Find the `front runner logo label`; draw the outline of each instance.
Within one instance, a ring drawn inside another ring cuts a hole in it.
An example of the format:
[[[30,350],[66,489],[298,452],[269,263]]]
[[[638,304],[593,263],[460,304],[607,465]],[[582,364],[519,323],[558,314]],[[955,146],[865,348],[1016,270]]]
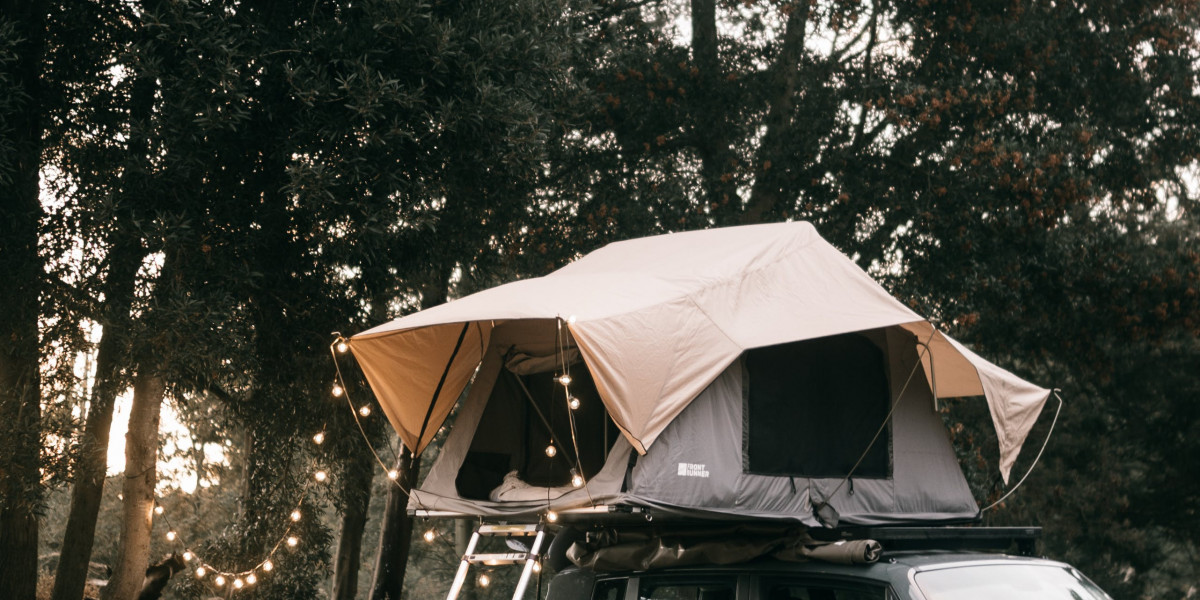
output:
[[[687,477],[694,477],[709,478],[709,471],[707,471],[705,464],[682,463],[678,463],[678,476]]]

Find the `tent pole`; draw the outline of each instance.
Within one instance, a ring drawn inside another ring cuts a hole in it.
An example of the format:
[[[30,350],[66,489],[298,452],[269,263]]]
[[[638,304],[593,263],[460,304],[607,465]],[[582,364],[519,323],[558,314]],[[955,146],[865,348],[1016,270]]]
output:
[[[530,404],[545,426],[553,444],[557,447],[565,447],[556,437],[553,429],[548,419],[538,406],[532,395],[523,381],[518,375],[509,371],[509,373],[518,384]],[[575,458],[575,463],[579,463],[578,453]]]
[[[424,448],[421,443],[423,437],[441,391],[448,376],[448,374],[461,347],[470,324],[469,322],[465,322],[459,335],[455,346],[433,394],[431,399],[419,433],[416,440],[414,452],[414,457],[419,457]]]

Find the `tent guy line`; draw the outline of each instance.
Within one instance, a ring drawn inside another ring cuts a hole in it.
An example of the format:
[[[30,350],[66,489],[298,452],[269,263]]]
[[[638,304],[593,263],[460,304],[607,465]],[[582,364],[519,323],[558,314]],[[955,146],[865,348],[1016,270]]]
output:
[[[890,409],[872,438],[857,460],[833,491],[825,496],[816,506],[818,514],[822,508],[830,507],[829,502],[853,476],[878,440],[880,435],[885,429],[895,413],[896,409],[902,401],[912,379],[929,349],[928,342],[932,340],[935,330],[923,344],[918,340],[917,344],[921,345],[922,349],[908,376],[892,404]],[[933,392],[935,405],[936,403],[936,388]],[[933,363],[932,356],[929,363]]]
[[[1002,497],[986,507],[981,509],[981,513],[989,511],[999,505],[1005,500],[1014,494],[1021,486],[1032,472],[1038,463],[1049,443],[1064,404],[1063,400],[1059,394],[1060,389],[1054,388],[1052,391],[1053,396],[1058,400],[1058,406],[1043,443],[1038,453],[1035,457],[1029,468],[1019,481]]]

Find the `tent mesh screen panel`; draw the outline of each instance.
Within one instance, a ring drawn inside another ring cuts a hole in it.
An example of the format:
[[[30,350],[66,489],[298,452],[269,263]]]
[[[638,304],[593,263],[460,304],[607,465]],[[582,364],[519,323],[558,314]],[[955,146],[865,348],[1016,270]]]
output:
[[[847,475],[887,416],[890,398],[886,358],[883,350],[860,334],[842,334],[748,350],[745,354],[746,376],[746,471],[751,473],[816,478],[839,478]],[[890,435],[881,435],[852,476],[863,478],[887,478],[890,470]]]

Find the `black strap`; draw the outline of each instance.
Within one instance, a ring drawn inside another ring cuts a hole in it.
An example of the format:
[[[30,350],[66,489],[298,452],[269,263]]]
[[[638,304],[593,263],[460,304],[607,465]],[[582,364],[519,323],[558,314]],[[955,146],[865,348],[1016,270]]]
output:
[[[463,343],[465,336],[470,324],[469,322],[463,324],[454,349],[432,396],[431,400],[413,450],[414,457],[419,456],[419,449],[423,450],[421,442],[441,391],[448,376],[449,371]]]

